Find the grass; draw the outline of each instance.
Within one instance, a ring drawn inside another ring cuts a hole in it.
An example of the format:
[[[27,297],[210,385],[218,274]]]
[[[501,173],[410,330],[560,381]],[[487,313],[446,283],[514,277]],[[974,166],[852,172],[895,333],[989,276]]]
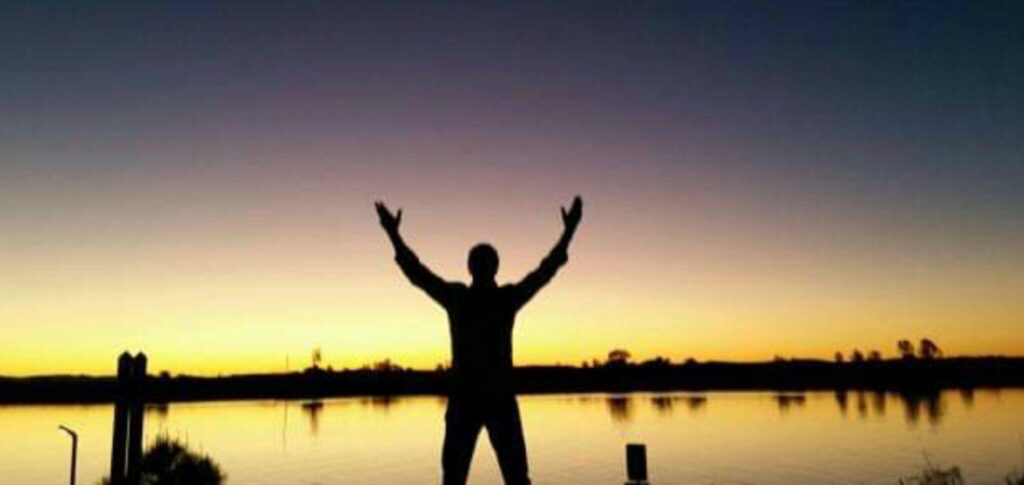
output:
[[[945,470],[929,461],[927,465],[919,475],[899,479],[899,485],[964,485],[964,481],[959,467],[954,466]]]
[[[901,485],[964,485],[965,483],[959,467],[955,466],[945,469],[931,462],[925,453],[926,467],[922,470],[920,474],[899,479],[898,483]],[[1005,485],[1024,485],[1024,472],[1015,470],[1005,476]],[[1024,448],[1024,440],[1022,440],[1022,448]]]
[[[176,439],[163,435],[157,437],[143,455],[141,467],[142,476],[139,485],[220,485],[224,483],[226,476],[217,464],[209,456],[189,450],[186,444]],[[105,478],[100,481],[100,485],[110,485],[110,478]]]

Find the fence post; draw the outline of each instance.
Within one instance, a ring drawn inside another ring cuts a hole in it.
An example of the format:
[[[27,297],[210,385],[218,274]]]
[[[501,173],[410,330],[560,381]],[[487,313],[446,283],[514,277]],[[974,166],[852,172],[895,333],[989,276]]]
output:
[[[115,398],[113,432],[113,438],[111,450],[110,471],[110,485],[121,485],[125,484],[127,438],[129,413],[127,399],[132,367],[132,356],[126,351],[119,356],[117,375],[115,386]]]
[[[647,471],[646,449],[644,444],[631,443],[626,445],[627,477],[626,485],[649,485]]]
[[[135,357],[132,363],[130,409],[130,416],[127,446],[127,473],[128,483],[134,485],[140,482],[141,475],[141,463],[143,451],[144,414],[145,388],[147,372],[147,356],[140,351]]]

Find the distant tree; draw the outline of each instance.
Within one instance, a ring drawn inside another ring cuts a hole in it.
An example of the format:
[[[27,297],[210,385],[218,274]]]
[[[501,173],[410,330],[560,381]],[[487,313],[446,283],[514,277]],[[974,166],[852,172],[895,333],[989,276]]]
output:
[[[375,363],[371,366],[371,369],[376,372],[393,372],[405,370],[401,366],[394,362],[390,358],[386,358],[382,360]]]
[[[588,369],[590,366],[589,361],[588,363],[585,359],[581,364],[581,368],[586,369]]]
[[[918,347],[918,354],[921,359],[926,360],[930,360],[940,358],[942,357],[942,350],[931,340],[927,338],[922,338]]]
[[[657,356],[655,358],[643,361],[640,366],[651,367],[668,367],[671,363],[670,359],[665,357]]]
[[[915,352],[913,344],[911,341],[904,339],[898,341],[897,346],[898,351],[902,359],[908,360],[915,358]]]
[[[311,362],[311,369],[319,369],[320,365],[322,362],[322,352],[320,346],[315,346],[312,351]]]
[[[841,351],[837,351],[834,355],[834,359],[835,363],[840,364],[844,363],[845,359],[843,354]]]
[[[871,350],[868,355],[868,361],[874,362],[878,362],[882,360],[882,356],[880,351],[876,350]]]
[[[685,360],[685,365],[689,366],[693,366],[698,364],[697,360],[692,357],[690,357]]]
[[[628,365],[629,361],[632,356],[627,350],[623,349],[614,349],[608,353],[606,365],[616,365],[621,366]]]
[[[859,349],[854,349],[851,354],[850,361],[854,363],[863,363],[865,359],[863,354]]]

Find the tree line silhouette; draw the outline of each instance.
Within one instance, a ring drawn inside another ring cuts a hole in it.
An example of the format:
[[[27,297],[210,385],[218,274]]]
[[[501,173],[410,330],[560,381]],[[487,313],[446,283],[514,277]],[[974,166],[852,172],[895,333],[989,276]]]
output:
[[[863,390],[918,393],[946,389],[967,389],[985,387],[1024,387],[1024,357],[963,357],[921,358],[918,350],[913,358],[896,358],[839,363],[825,360],[787,359],[756,363],[698,362],[692,359],[677,364],[661,357],[633,363],[619,352],[611,359],[584,366],[534,366],[513,368],[510,383],[518,393],[628,392],[635,391],[773,390],[786,391],[821,390]],[[278,398],[309,399],[337,396],[444,395],[450,374],[449,369],[412,370],[386,359],[359,369],[300,371],[284,373],[236,375],[218,377],[174,376],[166,372],[147,376],[143,384],[150,403],[198,400]],[[112,402],[117,390],[114,377],[62,376],[20,378],[0,377],[0,403],[69,403]]]
[[[897,342],[897,351],[900,359],[905,360],[913,360],[917,359],[926,360],[941,359],[944,355],[940,347],[932,340],[928,338],[922,338],[919,343],[916,349],[913,343],[907,339],[902,339]],[[883,359],[881,351],[876,350],[872,350],[866,355],[858,349],[854,349],[850,352],[848,361],[841,351],[836,351],[834,355],[834,361],[838,364],[842,364],[847,362],[854,363],[861,363],[866,361],[877,362]]]

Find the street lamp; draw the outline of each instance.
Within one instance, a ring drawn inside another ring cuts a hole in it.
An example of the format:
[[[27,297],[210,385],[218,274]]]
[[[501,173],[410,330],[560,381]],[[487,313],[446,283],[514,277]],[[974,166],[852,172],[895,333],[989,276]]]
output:
[[[72,443],[72,447],[70,471],[70,485],[75,485],[76,481],[76,464],[77,456],[78,436],[76,432],[63,425],[59,425],[59,429],[67,433],[71,437]]]

